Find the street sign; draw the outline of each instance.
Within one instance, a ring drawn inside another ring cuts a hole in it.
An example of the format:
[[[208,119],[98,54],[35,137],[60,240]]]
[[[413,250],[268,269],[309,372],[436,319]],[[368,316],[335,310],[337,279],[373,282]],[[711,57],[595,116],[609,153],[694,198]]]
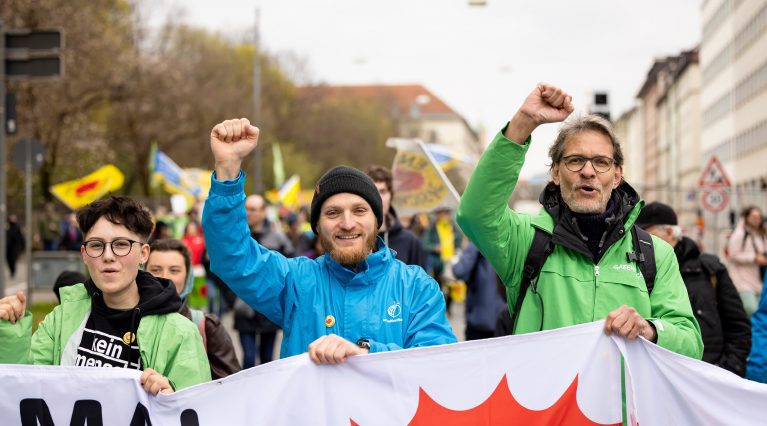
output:
[[[47,78],[60,76],[62,72],[61,50],[63,46],[63,39],[61,31],[51,30],[44,31],[30,30],[15,30],[4,32],[4,44],[5,78],[9,80],[18,79]]]
[[[11,156],[13,163],[18,169],[22,171],[26,170],[27,158],[27,150],[29,150],[29,158],[31,169],[34,172],[42,166],[44,159],[44,146],[35,138],[26,137],[21,139],[13,146]]]
[[[727,207],[729,200],[729,191],[731,184],[723,166],[716,156],[712,156],[710,159],[699,180],[699,187],[703,190],[701,200],[703,207],[714,214],[722,211]]]
[[[713,213],[717,213],[723,211],[727,207],[729,200],[729,195],[726,190],[718,189],[707,189],[703,191],[701,200],[704,208]]]
[[[707,165],[699,180],[699,187],[704,189],[709,188],[730,188],[731,184],[723,166],[716,156],[712,156]]]

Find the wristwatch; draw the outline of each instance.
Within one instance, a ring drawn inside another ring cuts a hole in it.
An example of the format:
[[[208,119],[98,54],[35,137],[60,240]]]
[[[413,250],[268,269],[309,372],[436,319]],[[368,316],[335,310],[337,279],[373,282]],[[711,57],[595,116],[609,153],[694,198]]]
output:
[[[362,349],[367,349],[369,352],[370,350],[370,344],[368,340],[366,339],[359,339],[356,343],[357,346]]]

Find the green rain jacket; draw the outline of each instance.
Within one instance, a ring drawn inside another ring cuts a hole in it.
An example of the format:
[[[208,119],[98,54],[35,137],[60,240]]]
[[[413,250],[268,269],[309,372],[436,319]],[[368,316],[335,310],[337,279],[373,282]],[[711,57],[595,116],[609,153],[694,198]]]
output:
[[[48,365],[74,365],[74,361],[86,322],[91,310],[91,297],[82,283],[73,286],[60,288],[61,304],[45,317],[34,334],[32,334],[32,316],[29,312],[15,324],[0,319],[0,363]],[[210,369],[200,334],[194,324],[180,314],[174,312],[165,314],[148,315],[141,318],[136,334],[143,368],[151,368],[169,379],[175,391],[211,380]]]
[[[457,221],[463,230],[492,264],[505,284],[509,309],[512,310],[518,297],[524,264],[536,227],[551,234],[555,248],[544,264],[537,283],[538,295],[529,288],[523,302],[515,330],[516,334],[545,330],[600,320],[622,305],[632,306],[657,329],[657,345],[697,359],[702,358],[703,348],[699,326],[694,316],[672,246],[653,236],[657,272],[652,293],[648,294],[644,278],[634,262],[627,261],[627,252],[634,252],[630,230],[644,203],[633,189],[625,182],[613,191],[612,200],[618,203],[617,213],[608,222],[601,258],[596,262],[582,238],[573,229],[568,209],[563,209],[558,187],[550,183],[541,196],[542,209],[535,215],[514,212],[508,206],[508,200],[515,188],[530,142],[530,138],[522,145],[510,141],[500,132],[481,158],[462,197],[457,213]]]

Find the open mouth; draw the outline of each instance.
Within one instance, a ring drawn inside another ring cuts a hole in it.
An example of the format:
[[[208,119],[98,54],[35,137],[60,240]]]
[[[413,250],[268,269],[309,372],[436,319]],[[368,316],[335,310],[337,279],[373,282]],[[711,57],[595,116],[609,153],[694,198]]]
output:
[[[580,192],[587,195],[592,195],[597,193],[599,191],[594,187],[593,186],[586,184],[582,184],[584,185],[580,185],[577,187]]]
[[[351,234],[347,235],[338,235],[334,238],[343,242],[350,242],[354,241],[362,236],[361,234]]]

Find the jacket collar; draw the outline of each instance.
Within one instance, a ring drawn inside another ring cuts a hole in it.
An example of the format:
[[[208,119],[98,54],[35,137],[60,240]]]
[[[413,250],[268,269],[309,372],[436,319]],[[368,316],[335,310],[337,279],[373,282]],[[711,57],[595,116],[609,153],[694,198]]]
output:
[[[562,199],[559,186],[549,182],[540,195],[539,200],[543,207],[537,217],[533,218],[532,225],[552,234],[552,242],[578,252],[589,258],[593,257],[577,226],[575,217]],[[621,238],[629,231],[644,204],[635,189],[629,185],[626,181],[622,181],[620,185],[611,193],[612,202],[616,203],[615,213],[610,217],[606,219],[608,226],[603,238],[603,255],[610,246]]]
[[[354,285],[371,285],[377,283],[380,279],[386,275],[394,259],[394,255],[390,249],[385,245],[381,237],[377,237],[376,244],[376,250],[360,263],[358,270],[356,272],[339,264],[328,254],[322,256],[329,269],[331,276],[343,286]]]

